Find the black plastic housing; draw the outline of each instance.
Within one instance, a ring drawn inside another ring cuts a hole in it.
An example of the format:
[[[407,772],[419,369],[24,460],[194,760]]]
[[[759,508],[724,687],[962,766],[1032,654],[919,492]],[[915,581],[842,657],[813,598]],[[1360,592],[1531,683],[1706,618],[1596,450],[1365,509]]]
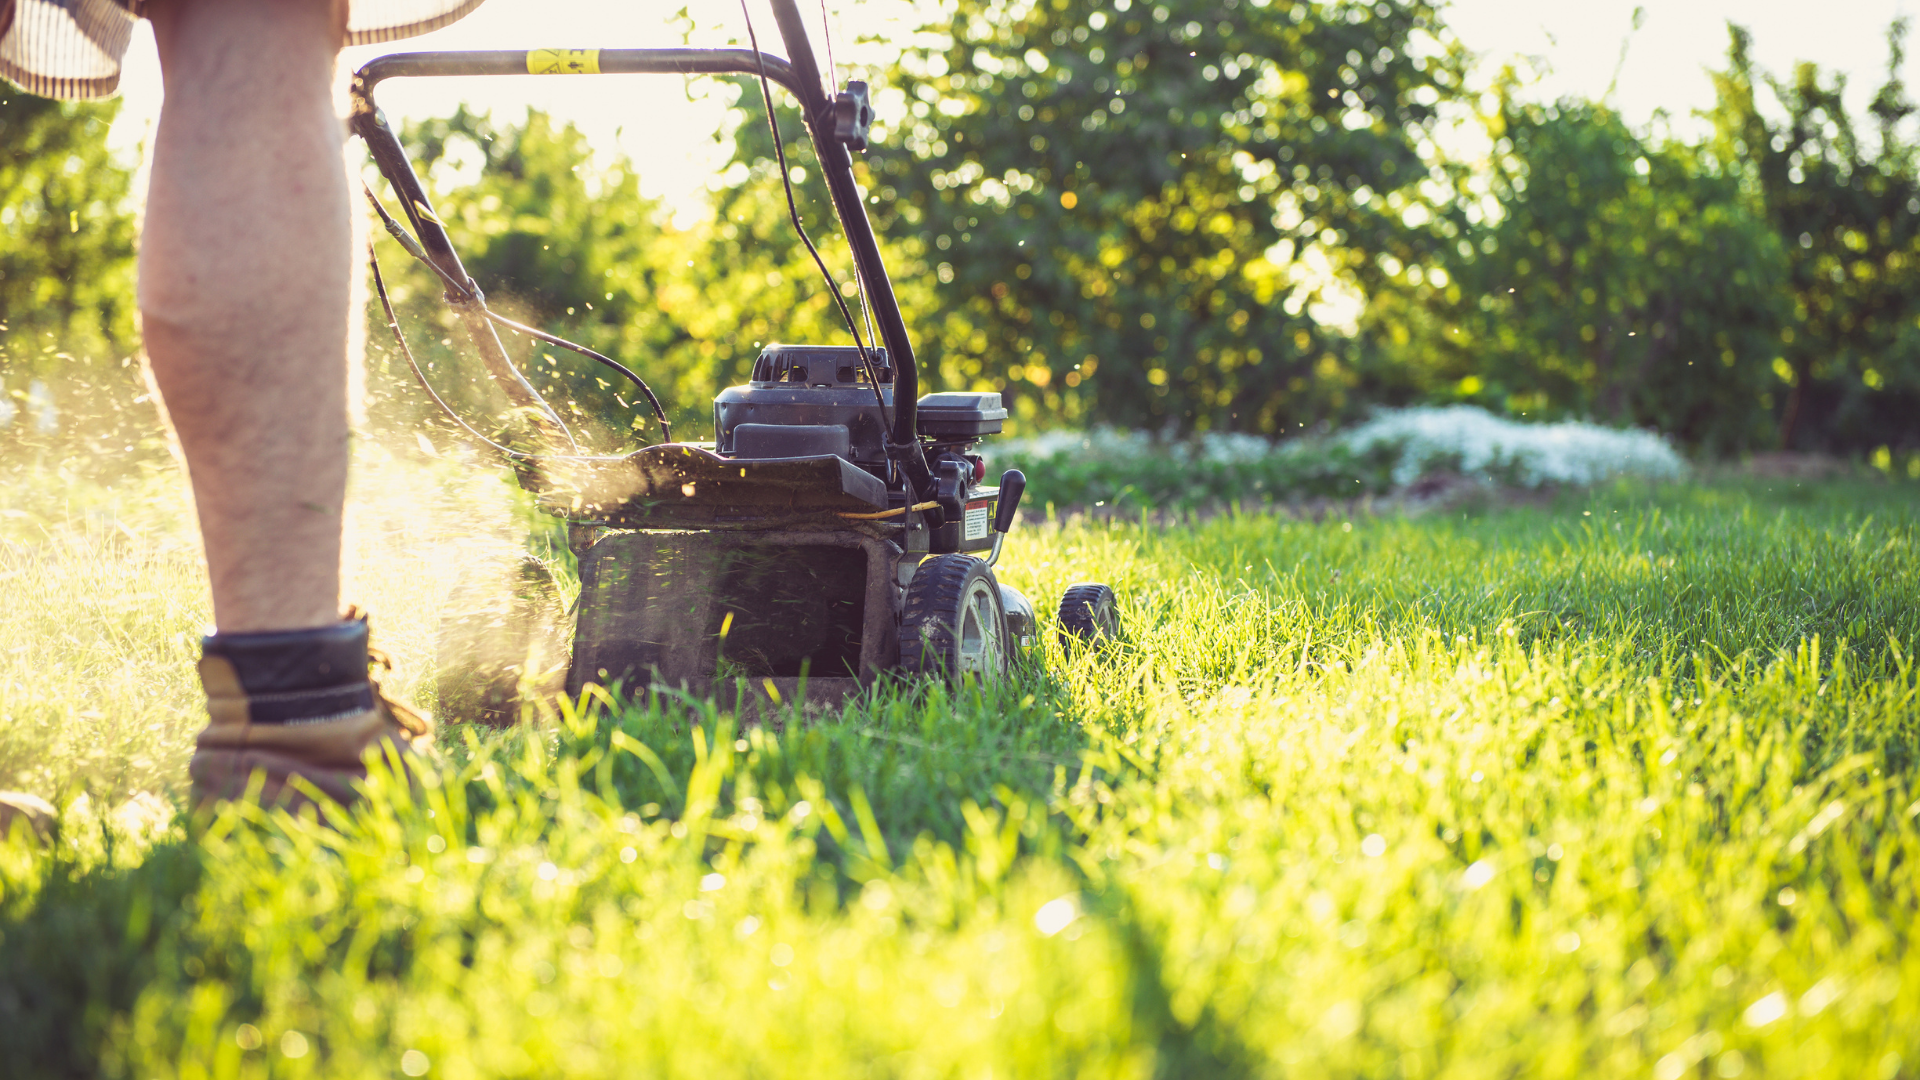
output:
[[[715,453],[741,461],[838,456],[885,482],[896,508],[912,502],[898,476],[889,469],[884,439],[887,428],[857,347],[776,344],[763,351],[755,362],[749,385],[725,388],[714,400]],[[975,465],[965,450],[983,437],[1002,432],[1007,413],[997,392],[946,392],[927,395],[919,401],[918,434],[933,445],[928,453],[940,471],[944,522],[927,533],[928,549],[936,553],[986,550],[991,548],[1000,489],[975,489],[970,482]],[[880,395],[890,413],[894,402],[892,372],[884,350],[868,351],[881,378]]]
[[[715,438],[717,453],[759,458],[808,456],[839,452],[839,445],[846,445],[848,459],[886,479],[885,428],[871,383],[867,381],[857,347],[771,345],[756,360],[749,385],[725,388],[714,400]],[[882,379],[880,396],[890,410],[893,403],[890,368],[884,349],[869,349]],[[843,427],[847,432],[844,444],[821,427]],[[738,429],[748,424],[750,437],[742,443]],[[786,437],[772,427],[800,428]]]
[[[971,440],[1002,431],[1007,413],[997,392],[942,392],[927,395],[919,399],[918,433],[936,442]]]
[[[832,455],[852,460],[852,451],[848,427],[836,424],[803,425],[740,423],[733,430],[734,456],[745,459],[772,459]]]
[[[1000,492],[998,488],[978,488],[972,490],[964,500],[962,517],[956,521],[949,521],[930,531],[929,550],[934,553],[965,552],[986,550],[992,547],[994,521],[997,515]]]
[[[867,380],[859,349],[851,346],[808,346],[777,343],[766,347],[756,359],[750,379],[751,385],[758,386],[793,383],[825,387],[866,384]],[[882,384],[889,385],[893,382],[893,371],[885,348],[872,347],[866,350]]]

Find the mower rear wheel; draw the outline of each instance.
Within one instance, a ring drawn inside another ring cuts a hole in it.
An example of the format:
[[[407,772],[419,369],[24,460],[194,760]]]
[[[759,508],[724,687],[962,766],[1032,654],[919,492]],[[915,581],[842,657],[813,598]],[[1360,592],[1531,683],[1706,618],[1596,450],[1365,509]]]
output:
[[[1059,634],[1063,648],[1078,644],[1091,644],[1120,637],[1120,624],[1116,594],[1109,586],[1099,583],[1081,583],[1070,586],[1064,591],[1058,612]]]
[[[964,554],[946,554],[925,559],[916,569],[905,598],[900,633],[901,668],[910,674],[941,675],[957,682],[969,677],[986,683],[1006,677],[1009,650],[1005,616],[998,583],[984,561]]]

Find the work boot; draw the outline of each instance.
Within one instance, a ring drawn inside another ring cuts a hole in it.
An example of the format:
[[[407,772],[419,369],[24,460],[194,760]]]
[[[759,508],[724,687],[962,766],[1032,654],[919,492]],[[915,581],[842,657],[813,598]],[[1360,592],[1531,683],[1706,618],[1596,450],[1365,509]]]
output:
[[[52,837],[57,816],[55,808],[45,800],[28,792],[0,792],[0,842],[7,840],[13,833],[17,823],[22,830],[41,843]]]
[[[205,637],[199,669],[211,721],[198,737],[190,768],[196,807],[244,796],[257,773],[265,779],[257,798],[265,805],[304,806],[312,800],[290,781],[299,776],[332,801],[347,806],[358,796],[354,784],[366,778],[368,761],[392,748],[402,756],[425,749],[433,734],[430,721],[384,695],[372,674],[374,664],[391,669],[384,655],[369,650],[367,618],[352,610],[341,624],[309,630],[257,633],[216,633]]]

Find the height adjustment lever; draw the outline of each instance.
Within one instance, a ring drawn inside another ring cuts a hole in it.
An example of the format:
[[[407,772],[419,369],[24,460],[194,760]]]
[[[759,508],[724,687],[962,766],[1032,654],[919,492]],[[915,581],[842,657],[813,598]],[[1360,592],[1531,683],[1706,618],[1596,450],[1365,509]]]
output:
[[[1005,536],[1010,529],[1026,485],[1024,473],[1017,469],[1005,471],[1000,478],[995,516],[992,523],[993,537],[992,548],[985,562],[989,566],[994,565],[1000,555]]]
[[[853,151],[863,152],[868,148],[870,131],[875,115],[870,100],[868,83],[855,80],[847,82],[845,90],[837,94],[834,101],[834,137]]]
[[[995,517],[993,523],[993,532],[1003,534],[1009,531],[1026,485],[1026,478],[1020,470],[1012,469],[1004,471],[999,482],[999,494]]]

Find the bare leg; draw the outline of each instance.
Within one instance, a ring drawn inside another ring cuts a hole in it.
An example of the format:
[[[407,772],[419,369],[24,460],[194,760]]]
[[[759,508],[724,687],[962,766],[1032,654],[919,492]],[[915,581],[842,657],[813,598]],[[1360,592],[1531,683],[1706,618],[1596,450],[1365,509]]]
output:
[[[209,568],[216,627],[228,633],[316,627],[340,621],[341,528],[348,455],[347,385],[351,227],[342,155],[343,129],[331,102],[331,77],[344,26],[344,5],[331,0],[159,0],[150,12],[162,62],[165,96],[155,144],[139,269],[139,303],[151,369],[188,464]]]

